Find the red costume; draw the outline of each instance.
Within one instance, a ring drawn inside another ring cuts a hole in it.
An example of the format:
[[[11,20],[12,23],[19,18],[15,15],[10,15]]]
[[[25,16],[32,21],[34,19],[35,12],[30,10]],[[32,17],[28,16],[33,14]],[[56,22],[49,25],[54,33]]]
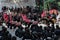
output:
[[[25,14],[21,14],[23,21],[24,21],[28,23],[30,23],[30,21]]]
[[[9,20],[7,13],[4,13],[3,16],[4,21],[7,23],[9,21],[8,18]]]

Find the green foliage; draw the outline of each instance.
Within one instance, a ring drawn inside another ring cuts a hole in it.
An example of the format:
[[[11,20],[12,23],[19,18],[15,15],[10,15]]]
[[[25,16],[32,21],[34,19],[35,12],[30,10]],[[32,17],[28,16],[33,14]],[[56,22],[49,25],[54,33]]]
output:
[[[39,0],[37,4],[36,2],[36,6],[39,6],[40,8],[41,9],[39,10],[48,9],[47,6],[47,4],[50,9],[50,5],[49,4],[55,2],[54,3],[56,2],[53,1],[57,1],[55,0]],[[38,5],[38,3],[39,3],[39,4]]]

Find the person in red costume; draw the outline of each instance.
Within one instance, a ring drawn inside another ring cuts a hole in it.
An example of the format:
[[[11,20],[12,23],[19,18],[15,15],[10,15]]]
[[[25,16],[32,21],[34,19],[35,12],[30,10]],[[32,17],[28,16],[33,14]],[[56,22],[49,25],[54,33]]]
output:
[[[32,22],[30,21],[32,20],[28,19],[26,14],[22,13],[21,16],[23,20],[24,21],[28,23]]]
[[[8,22],[8,17],[7,13],[3,13],[3,18],[6,23]]]

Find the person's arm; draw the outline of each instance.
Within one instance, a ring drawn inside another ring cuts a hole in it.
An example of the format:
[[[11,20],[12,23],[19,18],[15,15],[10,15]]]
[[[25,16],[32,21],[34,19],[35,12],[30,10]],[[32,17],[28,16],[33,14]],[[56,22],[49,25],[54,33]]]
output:
[[[22,15],[23,22],[24,21],[28,23],[32,20],[28,19],[26,15],[24,15],[24,16]]]

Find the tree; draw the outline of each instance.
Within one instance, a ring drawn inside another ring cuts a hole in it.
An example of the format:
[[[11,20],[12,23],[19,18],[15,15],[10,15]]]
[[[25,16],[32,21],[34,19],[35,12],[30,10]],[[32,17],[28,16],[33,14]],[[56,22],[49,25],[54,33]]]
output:
[[[36,6],[39,7],[40,11],[40,13],[43,9],[43,0],[36,0]]]

